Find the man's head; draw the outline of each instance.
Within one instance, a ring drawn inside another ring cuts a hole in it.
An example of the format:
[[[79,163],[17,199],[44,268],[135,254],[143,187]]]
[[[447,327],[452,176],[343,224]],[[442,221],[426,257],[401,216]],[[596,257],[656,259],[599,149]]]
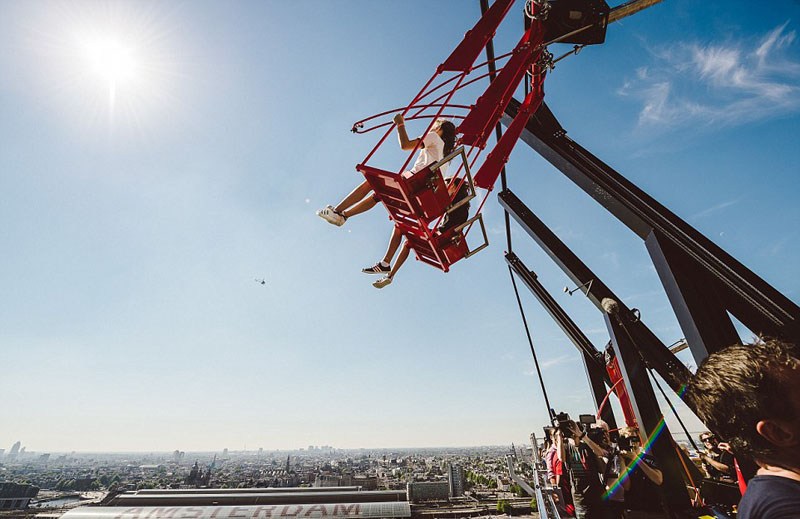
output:
[[[619,448],[623,451],[638,452],[641,446],[641,440],[639,434],[638,428],[634,427],[624,427],[619,429]]]
[[[687,399],[694,404],[697,413],[710,429],[727,440],[735,453],[752,458],[763,463],[789,468],[800,468],[800,385],[800,348],[795,344],[770,339],[753,344],[731,346],[709,356],[702,364],[688,386]]]
[[[719,443],[718,439],[715,434],[709,431],[705,431],[699,435],[699,440],[706,450],[716,450]]]
[[[608,423],[601,419],[597,419],[595,423],[591,425],[591,427],[596,428],[600,428],[604,430],[607,434],[610,430],[610,428],[608,424]]]
[[[606,447],[611,446],[611,440],[609,432],[610,430],[609,425],[605,421],[601,419],[597,419],[595,423],[591,424],[590,429],[590,433],[592,429],[595,429],[601,431],[599,438],[601,438],[601,446]]]

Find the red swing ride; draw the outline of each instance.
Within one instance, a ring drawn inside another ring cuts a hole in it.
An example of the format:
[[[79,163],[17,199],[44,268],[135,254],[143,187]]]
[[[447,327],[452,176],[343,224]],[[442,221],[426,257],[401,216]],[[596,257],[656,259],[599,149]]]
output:
[[[486,61],[475,65],[479,55],[489,46],[500,24],[514,4],[514,0],[496,0],[437,69],[408,105],[374,115],[356,122],[351,130],[356,134],[384,129],[383,136],[356,169],[363,174],[379,200],[383,203],[396,227],[408,241],[418,259],[447,273],[451,265],[489,246],[482,214],[482,209],[527,122],[544,100],[544,79],[557,61],[570,54],[576,54],[583,45],[603,42],[607,23],[652,5],[661,0],[635,0],[611,10],[604,1],[584,3],[580,11],[575,10],[575,3],[532,0],[526,1],[527,29],[512,51],[497,57],[489,49]],[[458,147],[440,161],[413,173],[405,171],[420,145],[416,146],[397,172],[372,166],[370,162],[395,128],[395,123],[383,120],[398,112],[407,120],[430,119],[426,134],[440,117],[457,120]],[[530,79],[527,93],[514,119],[489,153],[481,160],[489,138],[505,112],[515,92],[527,75]],[[478,196],[477,188],[485,191],[475,215],[464,223],[440,233],[437,228],[443,217]],[[555,60],[547,47],[555,43],[580,43],[574,50]],[[488,87],[477,99],[463,99],[468,93],[467,87],[485,78],[491,78]],[[476,222],[480,226],[484,242],[471,250],[466,238]],[[442,174],[442,166],[456,160],[459,164],[450,181],[456,188],[449,191]],[[466,182],[469,196],[456,202],[457,194]],[[551,11],[568,10],[551,18]]]

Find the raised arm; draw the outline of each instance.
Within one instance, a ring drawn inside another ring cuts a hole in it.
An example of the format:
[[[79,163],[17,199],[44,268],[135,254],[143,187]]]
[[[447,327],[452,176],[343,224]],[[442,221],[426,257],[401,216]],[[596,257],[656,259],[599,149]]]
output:
[[[608,452],[588,437],[589,436],[579,428],[575,422],[571,422],[569,426],[572,433],[577,442],[584,442],[593,452],[598,458],[608,455]]]
[[[404,118],[402,114],[396,114],[393,119],[395,124],[397,125],[397,129],[399,142],[401,149],[408,151],[415,149],[420,140],[419,138],[413,139],[409,139],[406,131],[404,122]]]
[[[663,482],[663,474],[661,470],[650,466],[642,459],[635,467],[641,469],[645,476],[656,485],[660,486]],[[627,464],[632,464],[638,455],[634,452],[626,451],[620,453]]]

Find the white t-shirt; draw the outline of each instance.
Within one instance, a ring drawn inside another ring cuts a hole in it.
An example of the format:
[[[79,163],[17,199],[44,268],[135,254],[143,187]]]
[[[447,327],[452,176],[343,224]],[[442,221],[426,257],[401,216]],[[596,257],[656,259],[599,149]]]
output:
[[[439,161],[443,158],[444,142],[435,132],[431,131],[424,136],[423,141],[423,146],[420,150],[419,154],[411,170],[412,173],[415,173],[431,163]],[[439,169],[444,176],[446,170],[446,165]]]

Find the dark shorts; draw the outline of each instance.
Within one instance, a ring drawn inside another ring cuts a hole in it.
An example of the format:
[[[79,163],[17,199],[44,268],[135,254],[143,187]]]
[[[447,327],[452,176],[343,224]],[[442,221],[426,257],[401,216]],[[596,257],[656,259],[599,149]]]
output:
[[[469,217],[469,203],[467,203],[450,213],[446,213],[438,229],[439,233],[443,233],[466,222]]]
[[[469,217],[470,204],[468,202],[451,212],[445,214],[438,228],[439,233],[443,233],[452,228],[457,227],[467,221]],[[454,198],[453,203],[457,203],[470,195],[469,188],[465,181]]]

